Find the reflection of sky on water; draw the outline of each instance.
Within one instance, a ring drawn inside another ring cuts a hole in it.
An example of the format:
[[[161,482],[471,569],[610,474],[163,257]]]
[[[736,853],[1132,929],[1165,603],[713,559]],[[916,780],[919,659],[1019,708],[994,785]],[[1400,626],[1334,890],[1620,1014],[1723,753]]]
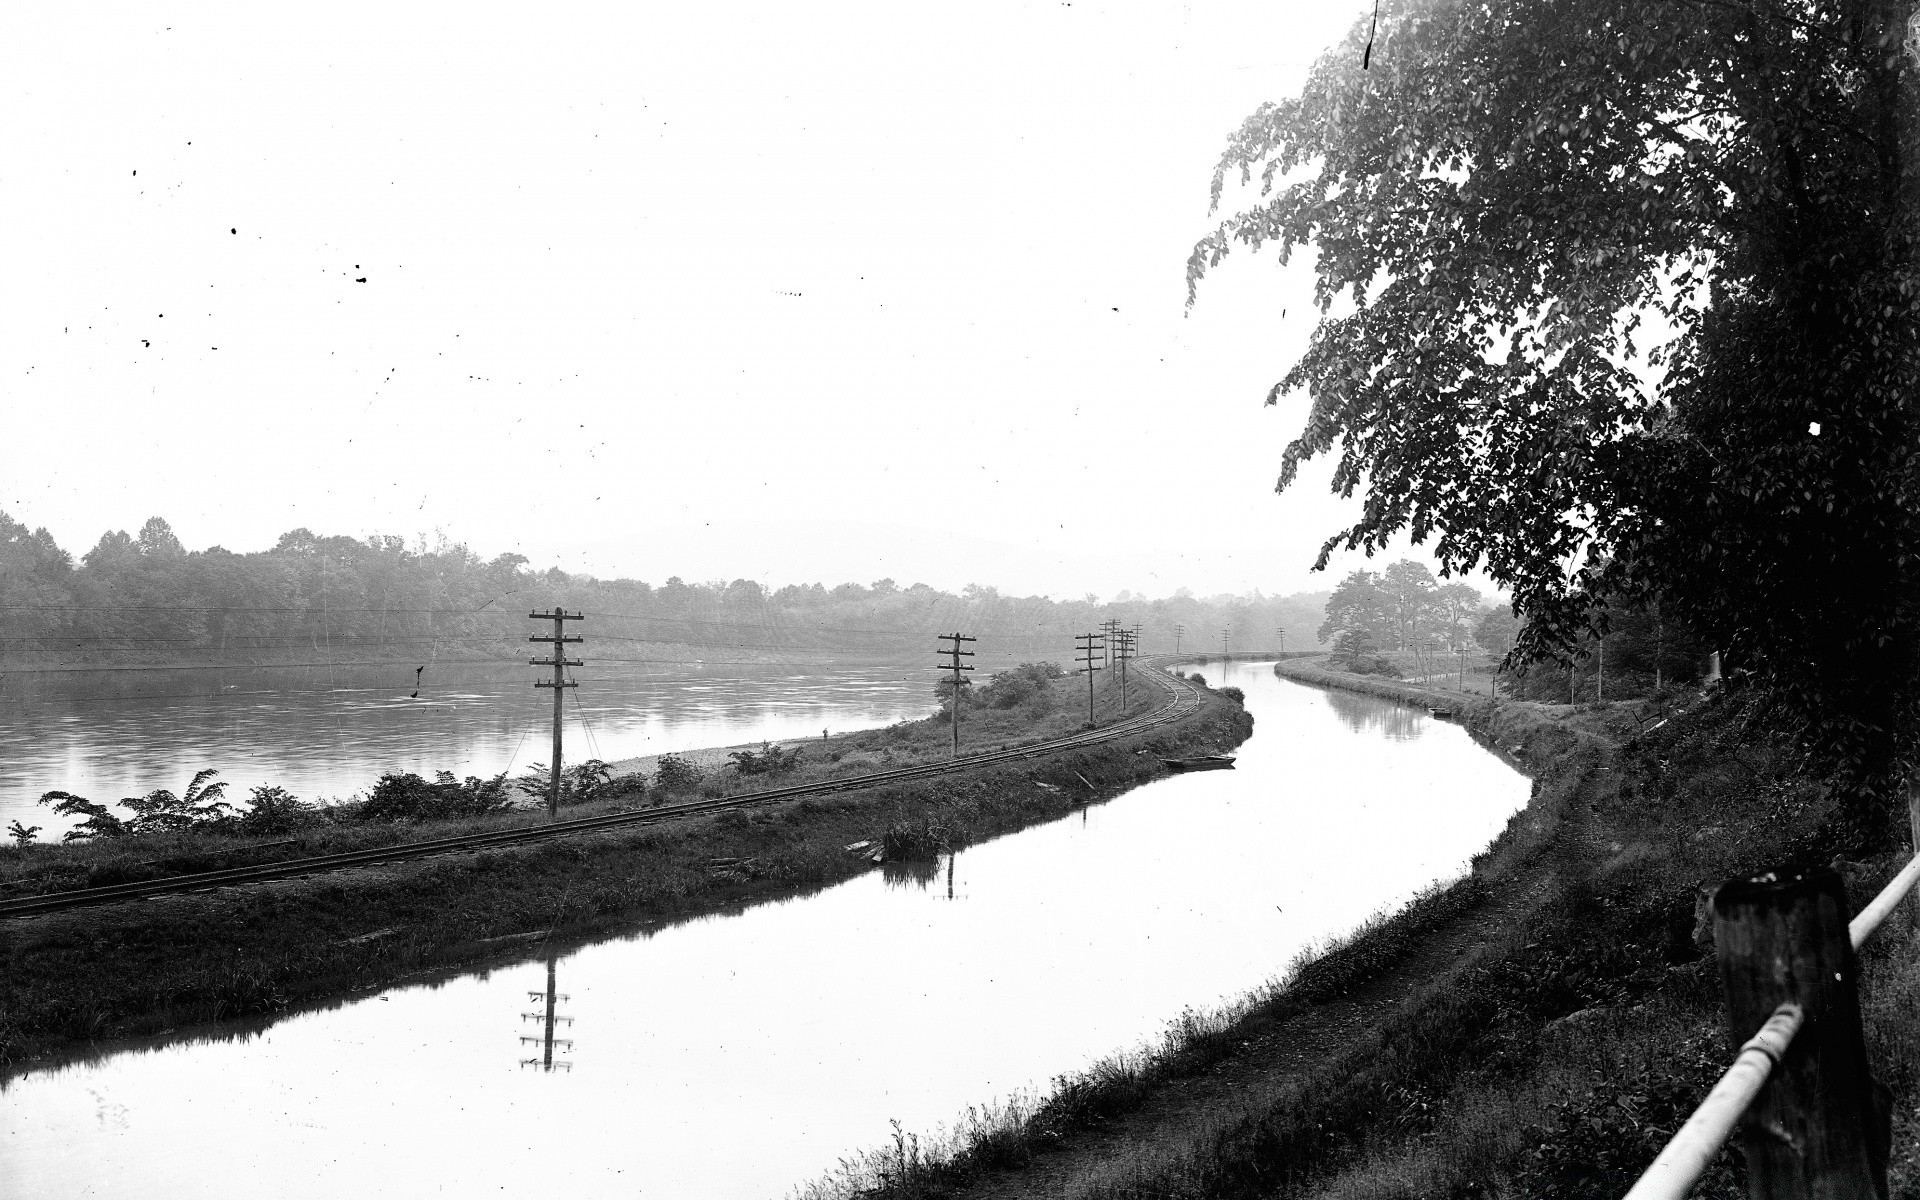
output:
[[[7,680],[0,702],[0,820],[59,828],[64,820],[34,802],[44,791],[62,789],[105,803],[163,787],[177,791],[202,767],[216,767],[237,800],[254,784],[277,783],[304,798],[344,798],[364,789],[382,772],[448,770],[463,776],[522,770],[547,758],[552,694],[532,687],[533,677],[498,680],[499,666],[430,666],[414,699],[414,671],[168,672],[164,682],[69,675]],[[877,726],[923,715],[932,708],[929,674],[910,667],[849,666],[796,675],[788,665],[763,672],[727,667],[728,674],[601,677],[581,671],[582,688],[567,691],[564,733],[569,760],[625,757]],[[106,688],[122,688],[126,695],[99,700]]]
[[[1187,1006],[1205,1007],[1271,978],[1297,953],[1461,867],[1527,798],[1527,780],[1444,722],[1399,742],[1335,707],[1333,695],[1275,679],[1266,663],[1201,664],[1206,676],[1244,689],[1257,726],[1233,770],[1174,775],[1065,819],[972,846],[939,862],[873,872],[782,902],[560,949],[551,989],[545,949],[506,965],[289,1015],[236,1040],[190,1040],[16,1076],[0,1104],[0,1179],[37,1200],[119,1195],[191,1200],[564,1195],[577,1200],[781,1196],[853,1151],[885,1144],[895,1118],[909,1131],[928,1131],[965,1111],[1152,1038]],[[558,989],[554,1060],[574,1069],[545,1072],[545,992]]]

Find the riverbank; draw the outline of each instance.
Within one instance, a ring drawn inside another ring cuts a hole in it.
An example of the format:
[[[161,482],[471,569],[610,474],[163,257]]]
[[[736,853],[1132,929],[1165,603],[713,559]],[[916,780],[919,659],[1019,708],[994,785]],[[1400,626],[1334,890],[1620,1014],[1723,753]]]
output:
[[[967,1122],[943,1144],[899,1143],[808,1189],[810,1195],[1140,1198],[1246,1196],[1567,1198],[1622,1194],[1729,1061],[1710,949],[1696,919],[1702,889],[1739,872],[1847,855],[1849,889],[1857,906],[1894,870],[1905,854],[1851,843],[1835,830],[1833,807],[1818,784],[1792,777],[1769,749],[1744,743],[1736,712],[1696,699],[1655,712],[1640,706],[1556,706],[1480,700],[1455,709],[1464,724],[1535,777],[1531,800],[1461,879],[1368,926],[1339,947],[1219,1012],[1175,1021],[1161,1045],[1058,1081],[1049,1097]],[[1863,1006],[1871,1060],[1896,1095],[1894,1195],[1918,1180],[1913,1101],[1920,1072],[1920,973],[1905,923],[1865,951]],[[1457,694],[1288,661],[1282,676],[1433,708],[1458,706]],[[1737,1152],[1726,1153],[1697,1196],[1744,1195]]]
[[[1165,773],[1159,757],[1229,750],[1250,733],[1251,718],[1229,697],[1208,693],[1198,711],[1168,726],[1092,747],[1053,753],[1020,763],[977,766],[930,779],[781,802],[673,823],[222,891],[164,896],[145,901],[0,922],[7,966],[0,1016],[0,1064],[57,1060],[109,1039],[192,1034],[203,1023],[272,1014],[432,973],[515,961],[544,939],[573,939],[730,910],[820,887],[873,868],[872,848],[896,830],[928,842],[973,843],[1063,815]]]

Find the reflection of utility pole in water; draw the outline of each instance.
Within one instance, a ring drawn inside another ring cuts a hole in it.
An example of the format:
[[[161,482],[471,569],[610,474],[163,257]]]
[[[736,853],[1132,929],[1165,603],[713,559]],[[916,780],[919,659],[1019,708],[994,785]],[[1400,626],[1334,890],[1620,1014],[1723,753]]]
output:
[[[954,898],[954,869],[957,852],[949,852],[948,859],[947,886],[947,899],[951,902]]]
[[[570,998],[556,991],[556,970],[557,956],[550,950],[546,964],[546,991],[528,991],[529,1000],[544,1000],[544,1011],[523,1012],[523,1020],[542,1020],[544,1032],[538,1036],[521,1035],[520,1040],[523,1045],[530,1044],[541,1046],[541,1056],[521,1059],[521,1066],[540,1066],[544,1072],[550,1072],[557,1066],[570,1072],[573,1063],[564,1059],[556,1064],[554,1060],[554,1047],[559,1044],[565,1053],[570,1053],[573,1043],[572,1038],[555,1038],[556,1022],[564,1022],[571,1027],[573,1016],[556,1014],[556,1003]]]

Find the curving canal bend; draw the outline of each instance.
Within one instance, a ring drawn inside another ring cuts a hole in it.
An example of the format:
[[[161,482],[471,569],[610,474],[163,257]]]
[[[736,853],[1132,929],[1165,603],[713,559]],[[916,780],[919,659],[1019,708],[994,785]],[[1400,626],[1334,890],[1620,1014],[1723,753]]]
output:
[[[206,1030],[18,1075],[0,1084],[0,1177],[8,1193],[48,1198],[112,1195],[208,1198],[564,1194],[576,1197],[778,1197],[903,1128],[918,1132],[1154,1036],[1185,1007],[1205,1008],[1272,978],[1299,952],[1460,869],[1527,799],[1528,781],[1450,724],[1394,703],[1278,681],[1267,663],[1198,663],[1209,681],[1242,687],[1257,725],[1234,770],[1169,777],[1087,811],[968,849],[933,872],[876,872],[791,900],[559,950],[518,963],[288,1015],[268,1025]],[[556,984],[550,1051],[546,999],[550,969]]]

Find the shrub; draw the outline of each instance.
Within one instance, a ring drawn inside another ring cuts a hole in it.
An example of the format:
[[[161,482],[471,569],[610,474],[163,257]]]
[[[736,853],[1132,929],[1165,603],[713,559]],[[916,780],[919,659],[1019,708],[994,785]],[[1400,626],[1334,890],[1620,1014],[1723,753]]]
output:
[[[779,747],[773,747],[769,742],[763,742],[761,751],[757,753],[751,750],[734,751],[729,754],[735,772],[740,775],[779,775],[788,773],[796,768],[802,756],[802,750],[797,746],[783,752]]]
[[[481,815],[511,808],[504,772],[486,781],[472,776],[461,782],[450,772],[440,771],[432,783],[413,773],[388,773],[381,776],[360,811],[361,819],[372,821],[416,820]]]
[[[907,821],[896,822],[887,829],[880,840],[883,860],[893,862],[930,860],[942,853],[950,853],[962,841],[956,831],[947,826],[935,823],[924,817],[917,822]]]
[[[1223,695],[1242,707],[1246,704],[1243,690],[1233,686],[1226,686],[1218,689],[1219,694]]]
[[[630,797],[637,799],[644,797],[647,786],[644,776],[637,773],[614,777],[608,764],[598,759],[590,759],[571,767],[565,767],[561,770],[559,805],[564,806]],[[552,791],[552,778],[548,765],[541,763],[528,768],[514,786],[522,793],[537,800],[548,800]]]
[[[251,807],[232,820],[233,831],[246,835],[268,835],[289,833],[315,822],[317,815],[317,807],[298,799],[282,787],[275,785],[260,785],[251,789]]]
[[[62,840],[67,842],[117,838],[129,835],[132,831],[131,825],[115,816],[104,806],[67,792],[55,790],[44,793],[37,803],[51,805],[56,813],[69,816],[80,816],[85,818],[78,826],[65,832]]]
[[[1013,709],[1039,695],[1049,696],[1047,708],[1051,708],[1052,681],[1064,678],[1064,672],[1059,665],[1052,663],[1026,663],[996,673],[975,698],[975,702],[981,705],[999,709]]]
[[[659,794],[669,794],[691,792],[699,789],[704,779],[704,773],[692,763],[674,754],[664,754],[657,760],[653,786]]]

